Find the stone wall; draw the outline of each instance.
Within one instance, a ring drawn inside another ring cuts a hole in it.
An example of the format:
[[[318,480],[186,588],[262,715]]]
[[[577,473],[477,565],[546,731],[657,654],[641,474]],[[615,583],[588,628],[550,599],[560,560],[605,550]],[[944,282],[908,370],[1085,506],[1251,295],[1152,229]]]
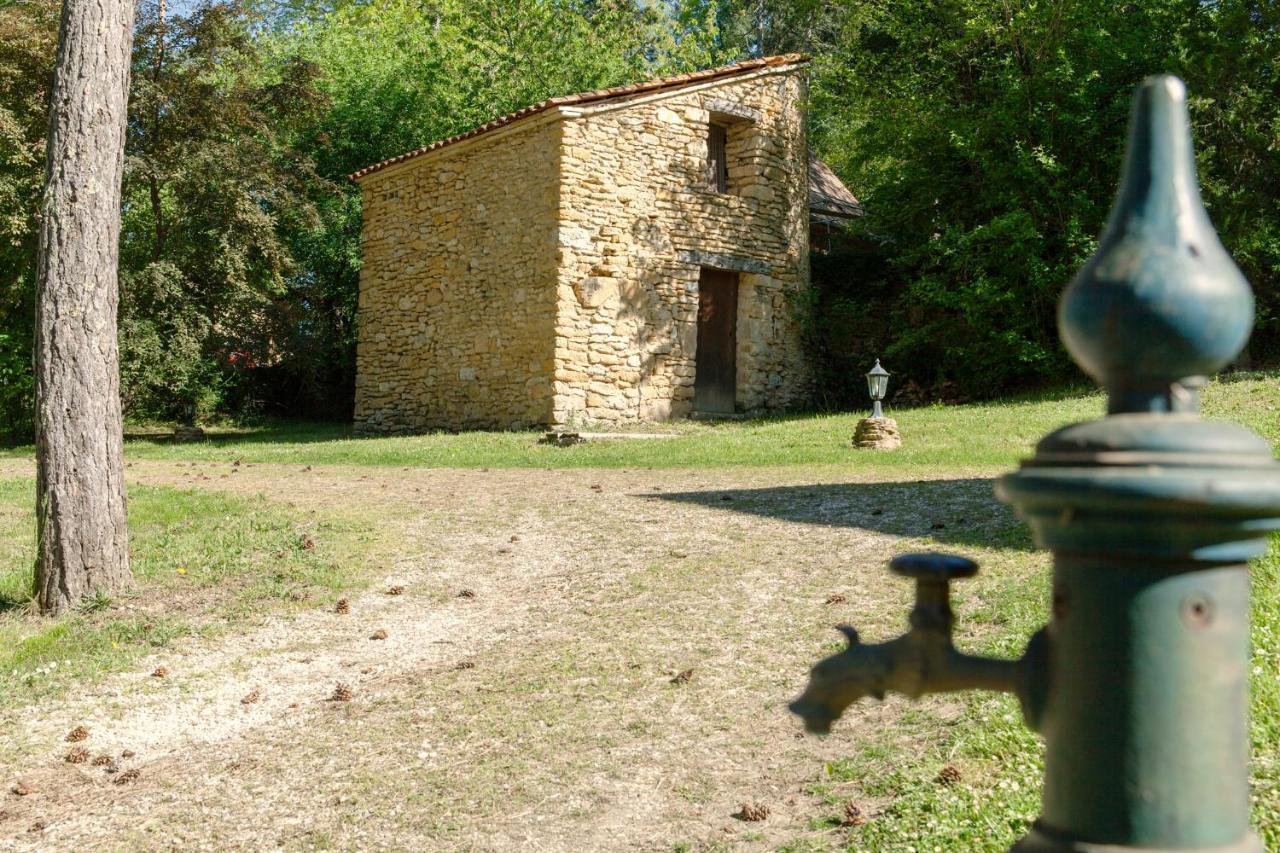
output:
[[[360,281],[355,426],[362,433],[413,432],[436,428],[520,428],[550,422],[552,405],[560,123],[544,121],[494,134],[372,174],[364,180],[363,266]]]
[[[739,271],[737,378],[737,409],[756,413],[799,405],[808,399],[809,385],[787,295],[808,281],[807,148],[802,111],[806,85],[802,68],[718,82],[672,96],[588,109],[563,121],[562,192],[558,238],[559,290],[554,382],[554,418],[557,423],[620,422],[685,416],[691,413],[696,366],[698,282],[701,266]],[[728,126],[729,185],[726,194],[710,190],[706,176],[708,124],[713,120]]]
[[[804,403],[810,389],[787,295],[808,281],[807,149],[803,123],[804,72],[793,67],[722,80],[676,93],[548,113],[396,164],[362,178],[364,205],[355,424],[362,433],[624,422],[686,416],[691,412],[696,368],[698,281],[703,266],[738,271],[737,408],[745,413],[777,410]],[[707,129],[712,120],[727,126],[728,192],[717,193],[707,184]]]

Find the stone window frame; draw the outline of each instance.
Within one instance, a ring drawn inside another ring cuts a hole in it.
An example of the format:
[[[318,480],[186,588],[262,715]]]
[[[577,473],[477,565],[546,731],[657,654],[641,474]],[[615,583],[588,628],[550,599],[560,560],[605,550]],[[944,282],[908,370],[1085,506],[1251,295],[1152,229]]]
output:
[[[705,105],[708,111],[707,191],[719,195],[738,195],[741,188],[735,180],[734,167],[741,164],[750,152],[752,132],[762,118],[759,111],[734,102],[718,100],[710,100]],[[715,165],[713,161],[712,140],[713,127],[723,128],[725,133],[723,172],[723,189],[712,170]]]
[[[729,127],[724,123],[712,120],[707,124],[707,138],[708,156],[706,165],[707,169],[707,187],[712,193],[723,194],[728,192],[729,183],[728,146]]]

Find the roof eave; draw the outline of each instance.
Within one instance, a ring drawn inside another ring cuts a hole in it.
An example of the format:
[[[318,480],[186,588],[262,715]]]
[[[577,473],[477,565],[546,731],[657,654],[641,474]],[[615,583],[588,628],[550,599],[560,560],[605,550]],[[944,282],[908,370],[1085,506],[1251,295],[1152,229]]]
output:
[[[405,162],[464,141],[492,133],[528,118],[555,108],[569,106],[588,106],[615,99],[628,104],[645,96],[685,90],[698,85],[730,80],[768,70],[793,68],[809,63],[811,58],[803,54],[786,54],[745,61],[715,68],[647,81],[640,83],[551,98],[498,118],[465,132],[371,165],[348,175],[348,179],[358,183],[364,178]]]

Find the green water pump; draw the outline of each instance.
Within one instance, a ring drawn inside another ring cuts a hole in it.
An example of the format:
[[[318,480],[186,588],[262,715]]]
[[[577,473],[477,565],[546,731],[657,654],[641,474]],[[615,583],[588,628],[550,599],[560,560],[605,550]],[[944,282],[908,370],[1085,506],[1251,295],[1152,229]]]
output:
[[[953,647],[949,582],[977,572],[975,563],[948,555],[905,555],[892,567],[918,584],[909,633],[888,643],[866,644],[848,627],[849,648],[816,664],[805,692],[790,706],[813,732],[824,732],[857,699],[893,690],[911,697],[942,691],[989,689],[1016,693],[1028,725],[1042,735],[1046,746],[1042,815],[1013,849],[1022,853],[1120,853],[1124,851],[1263,853],[1249,826],[1247,697],[1249,648],[1249,560],[1264,553],[1269,532],[1280,528],[1280,468],[1267,441],[1234,424],[1201,419],[1198,395],[1207,378],[1231,363],[1246,343],[1255,317],[1251,290],[1218,239],[1199,198],[1184,87],[1176,77],[1160,76],[1145,80],[1136,91],[1123,182],[1099,247],[1062,295],[1059,331],[1073,359],[1108,391],[1108,416],[1058,430],[1039,442],[1034,457],[997,482],[996,493],[1031,524],[1037,544],[1054,552],[1051,617],[1017,661],[965,656]]]

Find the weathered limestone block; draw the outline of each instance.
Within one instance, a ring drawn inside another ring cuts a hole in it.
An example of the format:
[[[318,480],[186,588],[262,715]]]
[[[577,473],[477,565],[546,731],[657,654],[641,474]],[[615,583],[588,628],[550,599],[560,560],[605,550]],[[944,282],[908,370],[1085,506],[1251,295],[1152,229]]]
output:
[[[592,276],[576,282],[573,288],[577,300],[583,307],[592,309],[597,308],[618,294],[618,285],[616,279],[600,276]]]
[[[855,447],[891,450],[901,446],[901,439],[896,420],[884,417],[877,418],[873,417],[860,420],[856,426],[853,442]]]

